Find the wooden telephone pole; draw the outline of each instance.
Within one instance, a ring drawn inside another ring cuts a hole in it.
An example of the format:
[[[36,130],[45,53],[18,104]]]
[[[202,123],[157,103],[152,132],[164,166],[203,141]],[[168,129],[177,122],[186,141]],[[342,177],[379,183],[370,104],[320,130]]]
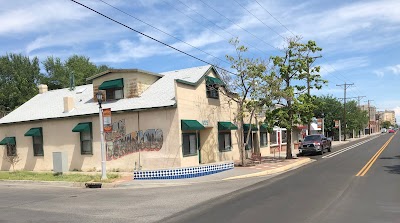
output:
[[[346,92],[347,88],[353,85],[354,85],[354,83],[350,84],[348,84],[345,82],[346,83],[339,85],[335,85],[338,86],[344,86],[344,105],[343,114],[343,118],[344,140],[342,141],[346,141],[346,130],[347,126],[346,121]]]

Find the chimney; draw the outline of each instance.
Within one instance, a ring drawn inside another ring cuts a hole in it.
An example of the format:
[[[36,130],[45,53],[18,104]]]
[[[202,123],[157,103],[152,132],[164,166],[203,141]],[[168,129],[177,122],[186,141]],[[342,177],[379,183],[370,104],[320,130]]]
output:
[[[40,84],[39,86],[38,84],[39,94],[42,94],[48,91],[48,86],[44,84]]]
[[[66,113],[72,111],[74,108],[74,101],[73,97],[65,97],[63,98],[64,104],[64,113]]]

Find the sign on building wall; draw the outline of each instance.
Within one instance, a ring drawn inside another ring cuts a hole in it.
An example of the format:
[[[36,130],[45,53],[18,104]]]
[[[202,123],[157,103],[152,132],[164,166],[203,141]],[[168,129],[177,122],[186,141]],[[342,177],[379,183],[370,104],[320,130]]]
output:
[[[112,125],[111,112],[111,108],[106,108],[104,109],[103,110],[103,120],[104,132],[108,133],[112,132]]]
[[[339,120],[334,120],[335,124],[335,128],[339,128]]]
[[[318,118],[317,121],[317,128],[322,128],[322,118]]]

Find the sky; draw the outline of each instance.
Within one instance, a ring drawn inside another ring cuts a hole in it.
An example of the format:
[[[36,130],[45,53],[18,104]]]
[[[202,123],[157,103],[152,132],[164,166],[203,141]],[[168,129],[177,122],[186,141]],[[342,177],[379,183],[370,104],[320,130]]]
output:
[[[228,41],[236,37],[249,49],[246,55],[251,58],[267,59],[272,56],[281,56],[285,40],[296,35],[302,37],[302,41],[314,40],[322,50],[315,64],[321,66],[321,75],[329,83],[318,91],[311,91],[317,95],[331,95],[343,99],[344,89],[340,85],[346,83],[353,84],[347,90],[347,97],[354,99],[359,96],[363,96],[360,102],[365,105],[367,100],[379,110],[395,110],[397,122],[400,123],[400,12],[400,0],[353,1],[307,0],[300,1],[288,0],[145,0],[75,0],[135,30],[202,60],[195,59],[131,30],[69,0],[0,0],[1,5],[0,12],[0,55],[11,53],[21,53],[30,57],[37,57],[43,62],[49,55],[65,59],[74,54],[88,56],[96,65],[105,64],[114,68],[137,68],[154,72],[161,72],[206,65],[203,61],[218,65],[223,68],[230,68],[224,56],[234,54],[234,48]]]

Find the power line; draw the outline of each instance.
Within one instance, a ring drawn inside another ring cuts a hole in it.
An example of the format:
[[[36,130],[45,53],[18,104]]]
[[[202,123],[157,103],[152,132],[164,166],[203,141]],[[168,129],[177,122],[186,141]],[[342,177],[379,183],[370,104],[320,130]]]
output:
[[[122,13],[126,15],[151,27],[181,42],[185,43],[185,44],[194,48],[216,59],[225,63],[229,64],[227,61],[217,57],[197,47],[172,35],[142,20],[112,5],[102,0],[98,0],[109,6]]]
[[[235,0],[234,0],[236,3],[244,9],[250,14],[263,24],[267,27],[272,31],[278,35],[283,39],[285,40],[286,38],[284,37],[276,31],[271,27],[258,18],[258,17],[251,12],[237,1]]]
[[[135,29],[116,20],[89,7],[81,3],[74,0],[71,0],[71,1],[100,15],[120,25],[148,38],[159,43],[172,49],[186,55],[202,62],[213,66],[219,69],[231,74],[236,75],[236,74],[229,71],[225,69],[211,63],[192,55],[174,47],[157,39],[146,34]]]
[[[256,0],[253,0],[262,8],[273,18],[283,27],[288,31],[294,36],[297,36],[283,24],[275,17],[264,7]],[[326,58],[322,56],[325,61],[327,61],[328,65],[332,67],[331,68],[344,78],[343,81],[345,81],[346,77],[337,71],[333,66],[334,65],[329,64],[329,62]],[[363,94],[358,88],[356,85],[356,89],[357,89],[359,93]],[[325,69],[328,73],[332,73],[330,72],[324,68],[322,69]],[[339,78],[333,75],[335,77],[340,80],[343,80]]]
[[[282,26],[294,36],[297,36],[291,31],[276,18],[264,7],[256,0],[254,1],[262,8],[273,18]]]
[[[234,39],[235,35],[225,29],[207,18],[200,13],[190,7],[186,4],[179,0],[178,0],[180,3],[190,10],[194,12],[198,15],[223,31],[227,33],[233,37]],[[216,32],[210,29],[201,23],[197,21],[191,17],[187,15],[183,12],[175,7],[171,4],[164,0],[163,0],[164,2],[173,8],[177,11],[184,15],[193,21],[202,26],[206,29],[210,31],[223,38],[225,38]],[[252,48],[253,48],[264,54],[264,53],[268,53],[267,52],[263,51],[256,47],[248,43],[245,44]],[[249,51],[247,51],[255,56],[256,56],[255,54]]]
[[[269,43],[266,42],[262,39],[258,37],[252,33],[245,29],[228,18],[218,11],[208,4],[206,3],[202,0],[199,1],[201,2],[209,8],[226,19],[226,20],[230,21],[230,22],[246,32],[251,35],[255,38],[259,40],[269,46],[277,50],[282,52],[282,50],[278,48],[277,48]]]

